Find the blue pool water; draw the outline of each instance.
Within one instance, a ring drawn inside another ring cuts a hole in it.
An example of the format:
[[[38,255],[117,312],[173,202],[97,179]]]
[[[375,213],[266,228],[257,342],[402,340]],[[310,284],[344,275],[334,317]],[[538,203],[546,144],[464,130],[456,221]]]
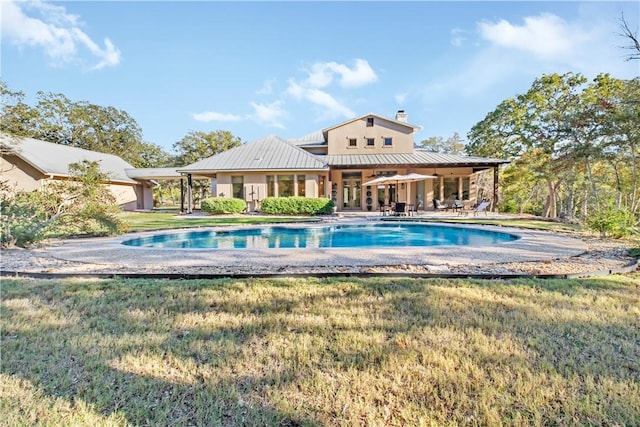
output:
[[[516,240],[517,236],[511,234],[470,228],[464,228],[427,224],[386,224],[338,225],[315,227],[290,227],[278,226],[216,231],[193,231],[178,233],[167,233],[127,240],[122,243],[129,246],[152,248],[227,249],[286,248],[359,248],[408,247],[454,245],[477,246],[493,245]]]

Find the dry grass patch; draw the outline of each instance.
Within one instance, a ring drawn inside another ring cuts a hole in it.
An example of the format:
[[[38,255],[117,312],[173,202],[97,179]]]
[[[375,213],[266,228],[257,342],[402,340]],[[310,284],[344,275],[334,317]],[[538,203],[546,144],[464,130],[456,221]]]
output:
[[[640,339],[640,293],[637,275],[581,280],[530,280],[496,281],[422,279],[309,279],[169,281],[142,280],[50,281],[5,279],[2,290],[2,359],[1,418],[19,425],[328,425],[640,425]]]

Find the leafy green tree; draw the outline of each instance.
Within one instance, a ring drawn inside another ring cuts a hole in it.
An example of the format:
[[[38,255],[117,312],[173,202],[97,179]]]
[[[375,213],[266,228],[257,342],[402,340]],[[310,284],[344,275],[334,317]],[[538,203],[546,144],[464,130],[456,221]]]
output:
[[[174,144],[173,148],[176,153],[176,163],[181,166],[186,166],[203,159],[228,150],[242,144],[241,139],[234,136],[230,131],[218,130],[209,133],[198,131],[191,131],[183,138]]]
[[[218,130],[209,133],[198,131],[192,131],[179,141],[174,144],[173,148],[176,153],[175,164],[182,166],[186,166],[208,157],[215,155],[235,147],[239,146],[243,143],[240,138],[236,137],[229,131]],[[195,204],[206,198],[209,186],[209,180],[193,180],[193,196]]]
[[[25,94],[21,91],[12,91],[4,81],[0,81],[0,131],[7,134],[24,137],[31,137],[35,136],[34,131],[38,114],[37,110],[24,103]]]
[[[32,137],[50,142],[72,146],[119,156],[136,167],[156,167],[166,163],[170,155],[153,143],[143,141],[141,128],[133,118],[124,110],[92,104],[86,101],[74,102],[62,94],[38,92],[38,101],[35,107],[30,107],[23,102],[24,96],[23,92],[11,92],[3,82],[2,87],[2,114],[0,118],[0,130],[12,135]]]
[[[485,119],[474,126],[468,136],[470,141],[466,150],[471,154],[492,157],[504,157],[515,159],[527,153],[536,182],[543,182],[547,188],[544,217],[557,217],[557,193],[566,172],[565,164],[556,161],[559,150],[566,143],[568,130],[567,113],[574,111],[579,104],[579,93],[586,80],[583,76],[570,73],[561,76],[557,74],[547,75],[535,80],[531,88],[527,93],[502,102],[494,112],[489,113]]]
[[[432,152],[448,154],[463,154],[465,151],[465,145],[458,133],[454,133],[451,137],[445,140],[441,137],[431,137],[421,141],[417,146],[418,148],[422,148],[428,151]]]

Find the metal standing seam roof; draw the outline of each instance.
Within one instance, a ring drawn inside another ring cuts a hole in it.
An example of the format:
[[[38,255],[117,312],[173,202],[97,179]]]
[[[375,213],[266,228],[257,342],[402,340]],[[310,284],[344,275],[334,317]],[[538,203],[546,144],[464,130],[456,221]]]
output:
[[[481,166],[509,163],[509,160],[491,158],[473,157],[469,156],[435,153],[416,149],[414,153],[400,154],[360,154],[338,155],[328,155],[322,156],[326,162],[331,166],[348,166],[391,165],[399,165],[403,164],[412,165],[439,165],[437,166],[456,165]]]
[[[178,179],[182,177],[182,175],[176,171],[176,167],[171,168],[138,168],[126,169],[126,173],[130,178],[137,179],[153,180],[154,179]]]
[[[328,166],[316,156],[274,135],[271,135],[239,146],[181,168],[177,168],[177,172],[194,173],[236,171],[287,170],[327,170]]]
[[[324,137],[323,131],[321,130],[316,131],[298,138],[287,139],[287,142],[302,147],[307,146],[327,146],[327,142]]]
[[[137,184],[137,181],[127,176],[126,169],[133,169],[133,166],[116,155],[101,153],[80,148],[38,140],[33,138],[15,137],[0,133],[0,143],[17,156],[44,174],[65,177],[69,177],[69,164],[81,162],[85,160],[98,162],[101,172],[107,175],[110,182],[119,182]]]

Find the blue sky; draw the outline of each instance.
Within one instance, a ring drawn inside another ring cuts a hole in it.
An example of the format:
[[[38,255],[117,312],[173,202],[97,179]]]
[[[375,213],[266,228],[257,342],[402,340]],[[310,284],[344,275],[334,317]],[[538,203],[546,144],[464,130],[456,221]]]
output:
[[[184,2],[153,1],[57,2],[3,0],[0,4],[2,15],[1,77],[11,89],[25,91],[28,103],[35,104],[37,91],[62,93],[74,101],[86,101],[127,111],[141,126],[145,140],[168,149],[190,131],[228,130],[246,142],[271,134],[292,139],[370,112],[391,117],[400,109],[407,111],[410,123],[424,127],[416,136],[416,142],[435,135],[448,139],[455,131],[464,138],[470,128],[505,99],[527,91],[534,79],[548,73],[577,72],[591,78],[604,71],[619,79],[640,76],[640,64],[624,60],[626,40],[619,35],[621,12],[634,32],[639,26],[639,2],[437,2],[433,1],[391,2],[228,2],[206,1]]]

